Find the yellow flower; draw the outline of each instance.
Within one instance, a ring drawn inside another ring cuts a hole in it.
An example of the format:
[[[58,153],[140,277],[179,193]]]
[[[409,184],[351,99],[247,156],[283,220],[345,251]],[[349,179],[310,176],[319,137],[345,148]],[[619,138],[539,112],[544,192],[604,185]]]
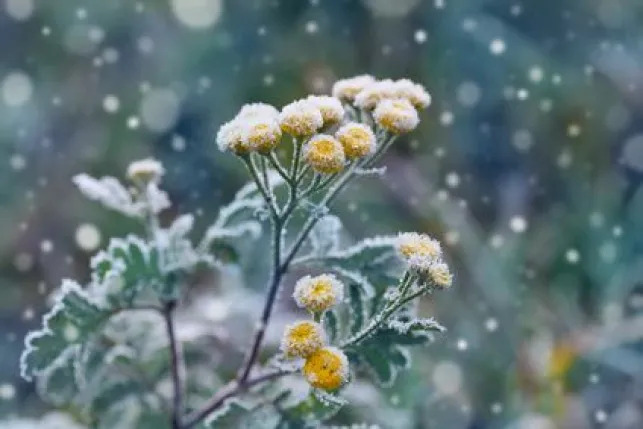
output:
[[[355,96],[355,105],[363,109],[370,110],[376,107],[379,102],[386,99],[395,98],[395,86],[393,81],[389,79],[374,82],[368,85],[360,92]]]
[[[363,124],[353,122],[342,126],[336,133],[336,137],[342,145],[347,159],[351,160],[363,157],[373,153],[376,147],[376,138],[371,128]]]
[[[218,147],[222,151],[229,150],[235,154],[240,155],[249,153],[251,149],[248,145],[248,141],[244,139],[244,129],[240,121],[236,118],[220,126],[216,139]]]
[[[340,142],[336,140],[333,136],[320,134],[313,137],[305,146],[303,155],[305,160],[312,168],[316,172],[324,174],[332,174],[337,173],[343,170],[346,161],[343,147]]]
[[[397,238],[397,251],[407,260],[414,257],[426,257],[433,261],[437,261],[442,255],[441,245],[438,241],[425,234],[420,234],[412,232],[408,232],[404,233],[400,233]]]
[[[339,80],[333,85],[332,92],[333,96],[347,102],[352,102],[357,94],[361,92],[365,87],[376,81],[371,75],[360,75],[353,77]]]
[[[393,86],[396,97],[406,99],[416,108],[419,109],[427,108],[431,103],[431,96],[422,85],[415,83],[408,79],[402,79],[394,82]]]
[[[282,110],[279,116],[279,120],[282,131],[296,137],[303,137],[313,135],[323,126],[324,122],[322,114],[319,108],[312,102],[305,100],[299,100],[285,106]]]
[[[256,151],[266,154],[275,148],[279,143],[281,141],[282,133],[279,123],[274,119],[269,117],[259,117],[249,121],[245,126],[244,140],[247,146]]]
[[[441,262],[430,264],[427,271],[427,279],[434,285],[443,288],[447,288],[451,286],[453,281],[453,276],[447,264]]]
[[[310,96],[306,99],[314,104],[320,111],[322,115],[324,126],[330,126],[341,122],[344,116],[344,109],[339,99],[329,96]]]
[[[315,313],[323,312],[333,307],[343,299],[344,284],[333,275],[329,274],[323,274],[315,277],[307,276],[300,279],[296,284],[294,290],[293,297],[299,307]]]
[[[349,370],[349,364],[346,355],[340,350],[334,347],[325,347],[318,350],[307,358],[303,368],[304,375],[310,385],[314,387],[326,390],[334,390],[338,388],[348,380]]]
[[[384,129],[395,134],[400,134],[409,132],[416,128],[419,122],[418,113],[411,103],[405,99],[385,99],[378,103],[373,113],[373,117],[378,125]]]
[[[153,182],[158,183],[165,172],[163,165],[158,161],[152,158],[145,159],[133,162],[128,166],[127,173],[127,177],[134,182],[147,183]]]
[[[281,343],[281,350],[287,358],[307,357],[324,346],[325,342],[323,329],[318,323],[311,321],[300,321],[286,327]]]

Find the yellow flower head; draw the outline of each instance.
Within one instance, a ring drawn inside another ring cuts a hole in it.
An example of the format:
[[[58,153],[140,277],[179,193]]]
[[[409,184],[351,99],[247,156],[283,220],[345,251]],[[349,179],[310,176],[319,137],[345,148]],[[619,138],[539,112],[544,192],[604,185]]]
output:
[[[357,94],[361,92],[364,88],[376,81],[371,75],[360,75],[353,77],[339,80],[333,85],[332,92],[333,96],[347,102],[352,102]]]
[[[448,265],[442,262],[430,264],[427,271],[426,276],[430,283],[438,287],[443,288],[447,288],[451,286],[453,281],[453,275],[450,271]]]
[[[323,328],[317,323],[312,321],[300,321],[286,327],[281,343],[281,350],[287,358],[295,358],[299,357],[306,358],[325,345],[325,340]]]
[[[281,141],[282,133],[279,123],[276,119],[266,116],[259,116],[248,121],[248,122],[244,127],[244,140],[247,146],[252,149],[265,154],[274,149],[279,143]]]
[[[346,160],[344,150],[340,142],[332,136],[324,134],[320,134],[315,136],[305,145],[303,155],[305,160],[315,172],[326,174],[332,174],[337,173],[343,170]]]
[[[394,90],[396,97],[406,99],[417,109],[423,109],[428,107],[431,103],[431,96],[422,85],[415,83],[408,79],[403,79],[393,82]]]
[[[307,358],[303,368],[304,375],[310,385],[314,387],[326,390],[334,390],[338,388],[348,380],[349,370],[349,364],[346,355],[340,350],[334,347],[324,347],[315,352]]]
[[[265,117],[278,118],[279,112],[276,108],[271,105],[264,103],[251,103],[243,106],[239,112],[236,118],[243,119],[250,119],[258,117]]]
[[[301,137],[313,135],[323,126],[324,120],[320,109],[313,103],[307,100],[299,100],[284,106],[279,116],[279,120],[282,131],[296,137]]]
[[[384,129],[395,134],[400,134],[409,132],[416,128],[419,122],[419,117],[417,111],[407,99],[385,99],[378,103],[373,113],[373,117],[378,125]]]
[[[329,274],[323,274],[315,277],[307,276],[300,279],[296,284],[294,290],[293,297],[299,307],[304,308],[312,312],[319,313],[327,310],[333,307],[343,299],[344,284],[333,275]]]
[[[368,85],[360,92],[355,96],[355,104],[356,106],[366,110],[371,110],[375,108],[379,102],[386,99],[395,98],[395,86],[393,81],[389,79],[374,82]]]
[[[238,155],[247,154],[251,149],[248,145],[247,140],[244,139],[244,128],[240,120],[235,118],[221,126],[217,134],[216,141],[218,146],[221,151],[229,150]]]
[[[339,99],[329,96],[310,96],[306,99],[314,104],[320,111],[322,115],[324,126],[330,126],[341,122],[344,116],[344,109]]]
[[[152,158],[145,159],[133,162],[128,166],[127,173],[127,177],[134,182],[147,183],[153,182],[158,183],[165,172],[163,165],[158,161]]]
[[[397,238],[397,250],[403,258],[407,260],[418,257],[427,258],[432,262],[438,261],[442,254],[441,246],[438,241],[425,234],[420,234],[413,232],[407,232],[403,233],[400,233]]]
[[[376,138],[371,128],[363,124],[352,122],[341,127],[337,132],[336,137],[343,146],[346,158],[350,160],[364,157],[373,153],[376,147]]]

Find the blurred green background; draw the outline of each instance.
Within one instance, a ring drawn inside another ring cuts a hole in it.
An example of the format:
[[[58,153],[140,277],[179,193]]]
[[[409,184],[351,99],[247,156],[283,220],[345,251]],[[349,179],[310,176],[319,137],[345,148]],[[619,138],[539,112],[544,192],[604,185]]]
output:
[[[49,295],[65,277],[87,279],[88,260],[109,237],[125,235],[134,226],[82,199],[69,180],[80,172],[121,176],[130,161],[151,154],[169,169],[164,181],[179,212],[195,211],[205,223],[247,179],[237,159],[216,149],[213,137],[219,125],[233,116],[244,102],[263,101],[279,106],[310,93],[328,93],[335,79],[364,73],[393,78],[407,77],[424,84],[434,98],[417,131],[399,141],[384,159],[387,175],[354,183],[336,207],[354,238],[407,230],[426,231],[443,240],[456,276],[455,288],[423,303],[421,312],[437,316],[450,332],[429,348],[415,352],[415,366],[390,390],[364,392],[366,402],[379,405],[373,419],[389,427],[438,428],[643,428],[643,196],[639,190],[643,175],[643,3],[636,0],[73,0],[0,0],[0,275],[0,417],[40,415],[44,410],[32,386],[18,379],[18,359],[26,331],[38,325]]]

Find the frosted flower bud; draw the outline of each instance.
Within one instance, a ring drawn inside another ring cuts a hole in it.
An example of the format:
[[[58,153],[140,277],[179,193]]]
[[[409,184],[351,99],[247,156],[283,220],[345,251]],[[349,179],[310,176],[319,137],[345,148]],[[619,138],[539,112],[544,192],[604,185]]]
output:
[[[406,99],[417,109],[423,109],[428,107],[431,103],[431,96],[422,85],[415,83],[408,79],[402,79],[394,82],[393,86],[394,86],[395,97]]]
[[[320,111],[322,115],[324,126],[334,125],[341,122],[344,116],[344,109],[339,99],[329,96],[310,96],[306,99],[314,104]]]
[[[299,307],[304,308],[315,313],[326,311],[342,301],[343,297],[344,287],[343,283],[333,275],[329,274],[323,274],[315,277],[307,276],[300,279],[296,284],[294,290],[293,297]]]
[[[426,258],[433,262],[439,260],[442,254],[441,245],[438,241],[425,234],[420,234],[413,232],[407,232],[398,234],[396,246],[398,253],[407,261],[413,258]]]
[[[295,358],[299,357],[306,358],[325,345],[324,331],[320,324],[312,321],[300,321],[286,327],[281,342],[281,350],[284,355],[289,358]]]
[[[378,103],[373,113],[373,117],[377,124],[384,129],[395,134],[400,134],[409,132],[416,128],[419,122],[419,117],[417,111],[409,101],[405,99],[385,99]]]
[[[447,288],[451,286],[453,281],[453,276],[447,264],[441,262],[437,262],[430,265],[426,273],[427,280],[431,280],[429,281],[436,286],[443,288]]]
[[[264,103],[251,103],[243,106],[239,112],[237,118],[245,119],[249,119],[259,117],[263,117],[278,118],[279,112],[276,108],[271,105]]]
[[[279,120],[282,131],[296,137],[303,137],[313,135],[323,126],[324,122],[322,114],[319,108],[311,102],[306,100],[299,100],[289,104],[284,107],[279,115]]]
[[[324,134],[320,134],[313,137],[305,146],[303,152],[304,161],[309,164],[312,169],[316,172],[324,174],[333,174],[342,171],[346,162],[344,150],[340,142],[332,136]]]
[[[341,127],[336,133],[336,137],[343,147],[346,158],[350,160],[364,157],[374,152],[376,147],[376,139],[374,134],[370,127],[360,123],[351,122]]]
[[[275,118],[267,116],[259,116],[252,119],[248,120],[247,124],[244,124],[244,131],[243,138],[245,145],[251,149],[265,154],[274,149],[279,143],[282,137],[282,131],[279,123]]]
[[[333,96],[347,102],[353,102],[356,95],[369,85],[375,82],[375,79],[369,75],[360,75],[353,77],[339,80],[333,85],[332,92]]]
[[[395,98],[395,86],[393,81],[389,79],[384,79],[386,80],[377,81],[367,86],[355,96],[355,105],[366,110],[371,110],[375,108],[379,102],[386,99]]]
[[[303,374],[310,385],[314,387],[326,390],[335,390],[348,381],[349,371],[349,363],[347,357],[340,349],[333,347],[325,347],[316,351],[306,359],[303,369]]]
[[[241,122],[238,119],[234,119],[221,126],[217,134],[216,141],[218,146],[221,151],[226,151],[228,150],[238,155],[241,155],[250,152],[250,148],[244,138],[244,128]]]
[[[152,158],[148,158],[142,160],[134,161],[128,166],[126,176],[131,180],[135,182],[146,183],[152,182],[156,183],[160,182],[161,178],[165,172],[163,165],[158,161]]]

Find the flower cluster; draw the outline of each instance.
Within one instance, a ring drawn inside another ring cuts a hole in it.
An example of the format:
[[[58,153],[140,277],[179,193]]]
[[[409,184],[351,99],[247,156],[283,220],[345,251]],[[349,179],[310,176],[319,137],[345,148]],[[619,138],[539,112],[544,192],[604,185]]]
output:
[[[152,182],[153,183],[159,183],[166,170],[161,163],[155,159],[151,158],[131,162],[127,169],[127,178],[133,182],[144,184]]]
[[[395,80],[377,80],[367,74],[337,81],[332,88],[332,96],[314,95],[289,103],[279,111],[275,107],[261,103],[255,103],[244,106],[234,118],[222,126],[217,135],[217,144],[221,150],[228,150],[243,156],[253,153],[267,155],[279,146],[284,134],[292,137],[297,145],[303,146],[302,159],[316,174],[329,175],[341,172],[349,164],[374,154],[378,144],[374,127],[393,135],[407,133],[416,128],[419,122],[418,110],[430,106],[431,98],[423,86],[407,79]]]
[[[453,280],[453,276],[447,264],[443,261],[441,245],[438,241],[425,234],[411,233],[407,232],[398,234],[397,243],[397,250],[402,259],[405,261],[410,271],[417,275],[422,282],[441,288],[446,288],[451,286]]]
[[[281,349],[286,358],[304,358],[305,362],[302,370],[306,379],[311,386],[326,390],[335,390],[347,381],[349,370],[348,360],[345,354],[339,349],[327,345],[325,334],[321,325],[314,321],[303,320],[287,326],[282,337]],[[308,310],[320,321],[324,313],[342,301],[344,285],[335,276],[328,274],[323,274],[317,277],[305,276],[296,283],[293,297],[299,306]]]

